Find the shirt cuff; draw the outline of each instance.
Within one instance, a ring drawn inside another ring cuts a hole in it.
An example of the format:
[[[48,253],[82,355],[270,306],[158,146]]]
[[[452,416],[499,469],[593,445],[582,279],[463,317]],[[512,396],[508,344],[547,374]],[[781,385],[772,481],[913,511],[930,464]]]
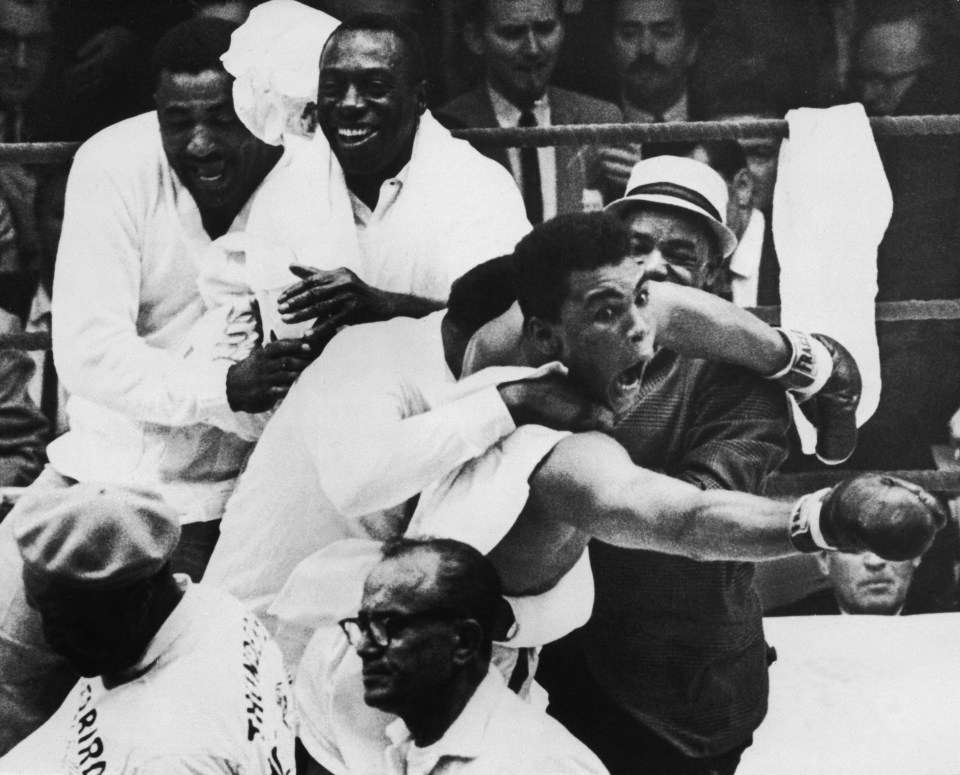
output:
[[[471,453],[471,457],[475,457],[485,452],[489,447],[516,430],[516,426],[496,386],[489,386],[469,395],[449,405],[451,418],[456,425],[459,434],[466,444]]]

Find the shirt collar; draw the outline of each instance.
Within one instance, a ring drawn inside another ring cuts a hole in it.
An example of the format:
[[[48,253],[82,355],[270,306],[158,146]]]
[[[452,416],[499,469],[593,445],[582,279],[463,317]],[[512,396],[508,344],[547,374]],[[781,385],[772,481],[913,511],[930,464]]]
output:
[[[487,674],[462,711],[440,739],[431,745],[420,748],[414,744],[410,733],[402,719],[397,719],[386,728],[386,733],[394,747],[409,744],[408,759],[412,754],[422,763],[433,762],[431,768],[444,757],[454,757],[460,759],[475,759],[483,752],[483,742],[489,720],[494,715],[503,687],[503,679],[494,668],[490,667]]]
[[[754,208],[751,213],[747,226],[729,262],[729,272],[741,278],[750,278],[758,274],[765,227],[765,217],[762,212]]]
[[[501,127],[514,127],[518,126],[522,110],[487,83],[487,91],[497,120]],[[537,121],[538,126],[550,126],[550,116],[549,95],[546,91],[541,98],[534,102],[531,109]]]
[[[623,96],[621,96],[621,103],[625,119],[628,123],[655,123],[659,120],[656,115],[632,104]],[[688,94],[685,89],[679,99],[663,113],[662,122],[683,122],[688,120],[689,110],[689,101]]]

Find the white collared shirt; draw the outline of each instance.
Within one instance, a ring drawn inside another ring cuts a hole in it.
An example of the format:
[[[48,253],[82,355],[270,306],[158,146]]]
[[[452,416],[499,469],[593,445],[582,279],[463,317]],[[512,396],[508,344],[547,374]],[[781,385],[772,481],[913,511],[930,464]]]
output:
[[[48,445],[48,458],[57,472],[80,481],[109,481],[155,488],[180,514],[183,523],[217,519],[251,444],[239,436],[238,415],[230,410],[226,395],[226,376],[231,360],[185,359],[181,349],[204,310],[197,284],[201,259],[211,244],[195,201],[170,166],[162,146],[156,113],[147,113],[110,126],[86,142],[77,153],[67,187],[65,217],[58,253],[52,308],[53,351],[59,378],[70,395],[67,410],[71,430]],[[259,189],[253,194],[230,226],[230,232],[242,231]],[[285,155],[268,176],[268,180],[287,163]]]
[[[545,713],[524,702],[508,689],[499,673],[491,668],[460,714],[437,742],[423,748],[416,746],[402,718],[387,727],[386,733],[391,742],[386,751],[386,772],[390,775],[445,775],[456,773],[467,775],[497,774],[502,775],[550,775],[604,773],[608,772],[597,757],[561,725]]]
[[[556,154],[554,146],[536,148],[540,174],[544,221],[557,215],[557,183]],[[518,127],[522,111],[488,84],[487,89],[499,127],[514,128]],[[551,116],[548,93],[533,104],[532,111],[539,126],[551,126]],[[512,174],[522,192],[523,182],[520,158],[520,149],[516,147],[506,148]]]
[[[758,283],[765,227],[765,217],[761,211],[753,208],[746,228],[730,260],[729,267],[731,278],[732,302],[739,307],[755,307],[757,303]]]
[[[205,585],[193,585],[186,576],[176,576],[184,595],[155,635],[137,664],[125,671],[124,682],[108,688],[100,677],[80,679],[53,717],[0,760],[0,772],[37,773],[97,773],[109,775],[134,772],[156,775],[173,772],[215,775],[240,772],[258,775],[291,771],[294,761],[294,721],[289,684],[278,648],[259,621],[232,598]]]
[[[363,261],[368,262],[373,260],[373,254],[379,244],[375,239],[368,240],[368,230],[372,230],[385,219],[390,209],[396,202],[403,188],[410,164],[406,164],[397,175],[384,181],[381,185],[376,206],[372,209],[352,191],[348,189],[348,195],[350,199],[357,231],[359,247]]]

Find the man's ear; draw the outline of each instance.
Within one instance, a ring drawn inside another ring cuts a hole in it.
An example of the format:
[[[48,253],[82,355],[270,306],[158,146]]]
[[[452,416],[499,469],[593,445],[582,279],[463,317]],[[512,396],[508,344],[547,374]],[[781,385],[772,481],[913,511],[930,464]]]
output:
[[[561,345],[556,328],[556,324],[535,316],[531,316],[523,321],[523,336],[539,356],[543,359],[543,363],[558,359],[561,353]]]
[[[748,168],[744,167],[735,174],[731,188],[731,195],[733,196],[736,206],[740,209],[752,208],[754,203],[755,190],[756,186],[755,178]]]
[[[461,666],[470,663],[480,651],[483,638],[483,629],[477,621],[472,619],[467,619],[458,623],[456,633],[456,642],[454,646],[454,661]]]
[[[467,22],[464,28],[464,40],[468,49],[473,56],[480,58],[484,57],[485,49],[482,25],[475,19]]]
[[[821,551],[816,554],[817,563],[820,571],[823,576],[828,577],[830,576],[830,570],[829,565],[828,552],[825,551]]]
[[[687,47],[687,52],[685,58],[686,69],[691,68],[695,63],[699,54],[699,38],[693,38]]]
[[[422,116],[427,108],[428,98],[427,100],[428,85],[426,81],[422,81],[414,86],[414,96],[416,103],[418,116]]]

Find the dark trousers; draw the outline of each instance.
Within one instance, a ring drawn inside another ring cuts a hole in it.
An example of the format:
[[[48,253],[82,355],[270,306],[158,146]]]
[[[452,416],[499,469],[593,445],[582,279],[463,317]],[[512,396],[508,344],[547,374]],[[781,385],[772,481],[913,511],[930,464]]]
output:
[[[542,652],[536,678],[549,690],[550,703],[547,711],[597,755],[612,775],[734,775],[743,752],[752,742],[752,736],[732,750],[715,756],[695,758],[688,755],[622,710],[593,682],[580,653],[561,642],[559,651],[553,643]]]

